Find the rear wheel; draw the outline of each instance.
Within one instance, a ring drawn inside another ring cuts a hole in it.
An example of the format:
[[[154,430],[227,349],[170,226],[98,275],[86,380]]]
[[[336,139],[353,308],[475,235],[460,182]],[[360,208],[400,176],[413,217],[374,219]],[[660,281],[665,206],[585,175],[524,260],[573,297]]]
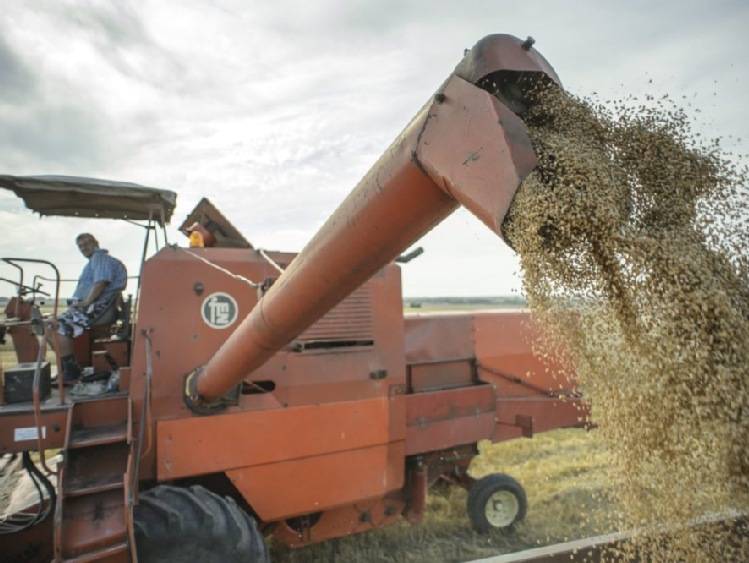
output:
[[[138,560],[142,563],[193,563],[197,562],[216,563],[234,562],[269,563],[268,549],[254,519],[244,511],[230,498],[223,498],[199,486],[184,488],[168,486],[158,486],[140,496],[139,504],[135,507],[134,524]]]
[[[525,491],[518,481],[508,475],[500,473],[496,473],[484,477],[476,481],[469,489],[467,501],[467,512],[475,531],[485,533],[492,529],[505,529],[522,520],[525,516],[527,509],[527,500]]]

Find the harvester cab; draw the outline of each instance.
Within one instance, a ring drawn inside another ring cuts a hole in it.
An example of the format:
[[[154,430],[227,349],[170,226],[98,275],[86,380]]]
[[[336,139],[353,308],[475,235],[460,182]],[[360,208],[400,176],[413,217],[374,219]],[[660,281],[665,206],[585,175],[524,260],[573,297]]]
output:
[[[67,176],[15,176],[1,175],[0,187],[10,190],[23,200],[28,209],[43,216],[113,219],[127,221],[142,228],[145,232],[140,269],[148,254],[150,244],[158,250],[160,230],[163,243],[167,243],[165,227],[172,215],[176,202],[176,196],[173,192],[140,186],[136,184]],[[6,319],[0,325],[0,334],[11,336],[17,362],[21,364],[30,364],[46,357],[37,337],[44,336],[48,323],[44,323],[41,307],[46,305],[51,319],[56,318],[58,311],[66,305],[65,295],[69,295],[72,288],[69,283],[77,280],[62,278],[57,263],[39,258],[5,256],[0,258],[2,265],[16,277],[5,277],[0,279],[16,288],[5,308]],[[118,358],[117,365],[127,365],[133,305],[132,293],[125,299],[115,299],[107,309],[101,312],[83,338],[76,339],[75,354],[80,364],[101,373],[112,367],[113,357]],[[32,396],[31,386],[17,396],[6,396],[6,402],[19,402]],[[51,389],[48,384],[49,370],[44,369],[42,384],[46,391],[41,398],[46,399]],[[111,338],[114,342],[106,349],[101,342]],[[130,277],[135,279],[137,285],[139,274]],[[56,371],[60,372],[59,357]]]
[[[499,441],[578,423],[580,414],[572,383],[559,379],[532,354],[536,334],[525,311],[404,317],[398,259],[417,240],[462,204],[498,235],[516,189],[538,163],[522,119],[529,89],[540,82],[559,83],[555,73],[529,40],[495,34],[478,42],[300,254],[255,249],[208,200],[203,200],[180,227],[191,243],[165,246],[143,262],[131,334],[119,373],[118,391],[73,400],[61,390],[46,401],[37,396],[39,361],[27,380],[33,396],[29,401],[0,406],[0,454],[61,449],[63,458],[56,468],[55,518],[36,517],[26,531],[49,527],[24,541],[53,546],[56,559],[86,561],[192,561],[204,555],[223,561],[268,561],[263,534],[294,548],[390,524],[403,517],[414,523],[422,520],[428,488],[440,479],[468,488],[468,520],[479,531],[512,526],[526,514],[525,494],[517,479],[499,473],[476,480],[467,472],[481,440]],[[172,192],[134,187],[148,213],[137,217],[163,226],[175,204]],[[2,184],[27,199],[34,191],[19,189],[19,179],[5,177]],[[117,216],[133,220],[135,211],[130,207]]]

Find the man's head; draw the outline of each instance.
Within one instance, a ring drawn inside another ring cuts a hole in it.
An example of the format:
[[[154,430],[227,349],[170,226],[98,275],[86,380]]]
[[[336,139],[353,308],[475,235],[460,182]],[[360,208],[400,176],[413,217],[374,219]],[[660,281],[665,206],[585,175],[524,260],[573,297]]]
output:
[[[90,258],[93,254],[95,250],[99,247],[99,244],[95,237],[89,233],[80,233],[76,238],[76,242],[78,247],[80,251],[86,258]]]

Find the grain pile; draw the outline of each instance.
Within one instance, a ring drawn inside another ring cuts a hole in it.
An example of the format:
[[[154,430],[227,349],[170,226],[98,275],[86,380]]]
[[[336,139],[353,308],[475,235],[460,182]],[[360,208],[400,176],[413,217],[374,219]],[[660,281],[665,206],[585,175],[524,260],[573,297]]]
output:
[[[577,99],[554,88],[536,91],[536,103],[525,118],[541,164],[519,189],[503,227],[507,239],[520,254],[526,295],[535,314],[554,343],[560,343],[591,406],[591,415],[614,470],[614,489],[623,529],[643,529],[637,540],[625,548],[624,559],[637,551],[651,561],[749,561],[748,539],[737,540],[717,527],[684,528],[698,516],[730,510],[749,511],[749,202],[746,169],[735,166],[716,141],[698,144],[685,116],[668,98],[638,105],[630,101],[607,105]],[[671,529],[666,537],[659,533],[664,527]]]

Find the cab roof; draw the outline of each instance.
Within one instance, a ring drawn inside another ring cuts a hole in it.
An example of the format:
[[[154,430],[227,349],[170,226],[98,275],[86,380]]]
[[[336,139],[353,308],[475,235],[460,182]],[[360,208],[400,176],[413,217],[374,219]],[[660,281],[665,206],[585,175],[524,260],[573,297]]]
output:
[[[134,183],[70,176],[20,176],[0,175],[0,187],[10,190],[23,200],[27,208],[42,215],[136,220],[151,220],[163,226],[169,222],[176,205],[177,193],[167,190],[142,186]]]

